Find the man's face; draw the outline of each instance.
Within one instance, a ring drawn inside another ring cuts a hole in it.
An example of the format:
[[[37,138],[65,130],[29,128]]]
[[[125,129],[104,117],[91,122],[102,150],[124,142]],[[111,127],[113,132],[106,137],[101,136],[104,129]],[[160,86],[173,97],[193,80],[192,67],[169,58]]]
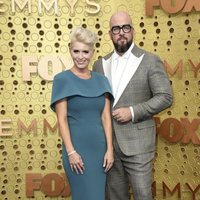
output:
[[[123,16],[116,16],[116,17],[112,19],[110,25],[111,23],[111,29],[109,32],[111,38],[116,51],[120,54],[122,55],[123,54],[128,50],[131,45],[133,41],[133,36],[134,30],[133,30],[131,22],[128,17]]]

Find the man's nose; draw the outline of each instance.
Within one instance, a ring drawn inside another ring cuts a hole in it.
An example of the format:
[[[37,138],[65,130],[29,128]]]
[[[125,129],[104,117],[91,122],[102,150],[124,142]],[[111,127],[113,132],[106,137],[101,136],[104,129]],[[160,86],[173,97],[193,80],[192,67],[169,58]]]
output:
[[[120,32],[119,33],[120,35],[124,35],[124,32],[122,28],[120,28]]]

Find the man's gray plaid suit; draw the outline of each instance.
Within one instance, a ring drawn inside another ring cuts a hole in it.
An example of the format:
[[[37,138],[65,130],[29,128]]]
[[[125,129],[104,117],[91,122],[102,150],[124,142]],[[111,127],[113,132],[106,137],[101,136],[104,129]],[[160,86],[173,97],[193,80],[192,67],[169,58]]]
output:
[[[115,101],[112,109],[123,107],[128,107],[132,106],[134,113],[134,122],[130,121],[126,123],[119,123],[113,119],[114,136],[115,162],[113,167],[108,174],[107,179],[107,192],[109,200],[128,200],[127,188],[129,183],[131,183],[135,200],[152,200],[151,191],[145,192],[145,190],[149,190],[152,181],[151,177],[152,171],[152,162],[154,157],[155,147],[156,129],[153,117],[156,113],[157,114],[168,107],[172,104],[172,93],[169,80],[164,70],[162,61],[155,55],[139,48],[135,44],[132,50],[133,62],[128,62],[129,71],[134,67],[135,62],[138,66],[138,67],[125,86],[117,100],[117,102]],[[113,52],[98,60],[94,63],[93,70],[103,74],[108,78],[112,87],[111,61]],[[138,190],[142,190],[149,195],[147,196],[138,196],[137,194]],[[126,171],[120,172],[122,167]],[[112,185],[118,186],[113,189]],[[126,74],[127,78],[130,75]]]

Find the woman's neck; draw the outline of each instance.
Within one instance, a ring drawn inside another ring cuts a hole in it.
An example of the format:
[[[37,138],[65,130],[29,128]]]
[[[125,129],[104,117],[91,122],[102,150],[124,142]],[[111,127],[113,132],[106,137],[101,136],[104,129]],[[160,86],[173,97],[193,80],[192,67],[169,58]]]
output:
[[[81,78],[83,78],[87,79],[91,77],[91,71],[87,68],[81,69],[74,66],[71,68],[71,71],[76,75]]]

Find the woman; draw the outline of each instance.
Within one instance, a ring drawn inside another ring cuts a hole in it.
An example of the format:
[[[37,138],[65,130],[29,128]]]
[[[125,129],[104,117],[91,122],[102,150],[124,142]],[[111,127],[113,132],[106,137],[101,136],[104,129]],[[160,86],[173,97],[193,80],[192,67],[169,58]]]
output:
[[[72,200],[105,200],[105,186],[106,172],[112,167],[113,163],[112,130],[110,111],[110,99],[112,98],[111,91],[108,81],[104,76],[89,70],[89,64],[94,52],[94,45],[97,38],[95,34],[84,28],[79,27],[72,32],[69,50],[74,63],[73,67],[69,70],[59,73],[54,77],[51,104],[51,108],[56,112],[59,128],[63,142],[62,156],[64,168],[71,188]]]

